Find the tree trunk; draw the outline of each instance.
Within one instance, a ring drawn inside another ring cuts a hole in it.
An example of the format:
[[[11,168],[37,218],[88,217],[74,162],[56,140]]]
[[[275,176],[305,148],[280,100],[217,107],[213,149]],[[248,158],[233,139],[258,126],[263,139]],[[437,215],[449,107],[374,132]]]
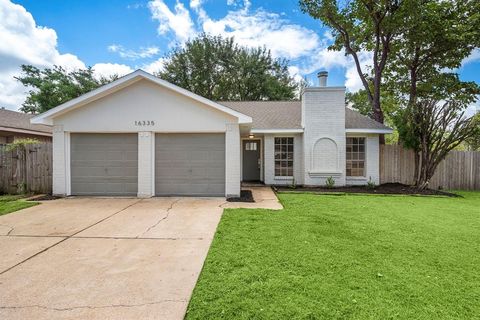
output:
[[[419,181],[420,165],[420,153],[419,151],[415,151],[414,158],[414,180],[413,180],[415,185],[418,185]]]

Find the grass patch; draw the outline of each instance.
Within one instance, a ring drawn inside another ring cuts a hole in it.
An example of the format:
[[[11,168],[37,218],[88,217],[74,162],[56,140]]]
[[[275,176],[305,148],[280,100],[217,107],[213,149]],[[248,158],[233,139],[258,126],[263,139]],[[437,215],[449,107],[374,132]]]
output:
[[[282,211],[231,209],[225,211],[188,308],[187,319],[454,319],[479,319],[480,297],[480,192],[461,192],[463,198],[394,196],[338,196],[303,194],[279,194],[280,199],[285,207]]]
[[[16,211],[26,208],[34,206],[38,204],[38,202],[34,202],[22,200],[22,196],[14,195],[3,195],[5,196],[0,196],[0,216],[3,215]]]

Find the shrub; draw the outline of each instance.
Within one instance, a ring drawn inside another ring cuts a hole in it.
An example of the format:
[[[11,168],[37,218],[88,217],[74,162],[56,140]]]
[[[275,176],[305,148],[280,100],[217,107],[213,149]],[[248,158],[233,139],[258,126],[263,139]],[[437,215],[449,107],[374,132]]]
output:
[[[367,181],[367,188],[370,189],[375,189],[376,185],[374,181],[373,182],[370,176],[368,183]]]
[[[331,176],[327,178],[325,184],[327,188],[333,188],[335,184],[335,181],[333,177]]]

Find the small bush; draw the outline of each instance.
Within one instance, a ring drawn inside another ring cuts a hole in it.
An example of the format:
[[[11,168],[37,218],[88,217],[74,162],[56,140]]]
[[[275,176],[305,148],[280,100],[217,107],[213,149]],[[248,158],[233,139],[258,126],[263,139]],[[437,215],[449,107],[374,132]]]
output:
[[[335,181],[333,177],[331,176],[327,178],[325,184],[328,189],[329,187],[329,189],[334,187],[335,185]]]
[[[27,145],[35,144],[39,143],[39,140],[31,138],[21,138],[23,139],[18,139],[11,143],[7,144],[6,149],[8,152],[13,151],[19,149],[19,148],[24,149],[25,149]]]
[[[370,189],[375,189],[376,185],[374,181],[373,182],[370,176],[368,183],[367,181],[367,188]]]

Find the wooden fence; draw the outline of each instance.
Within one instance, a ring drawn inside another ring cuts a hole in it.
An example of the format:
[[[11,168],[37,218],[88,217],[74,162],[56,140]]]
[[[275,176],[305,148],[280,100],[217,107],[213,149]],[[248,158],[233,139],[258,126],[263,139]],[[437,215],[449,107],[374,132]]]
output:
[[[52,142],[27,145],[25,154],[22,150],[7,151],[5,146],[0,146],[0,194],[5,193],[11,194],[20,193],[24,191],[38,193],[52,193]]]
[[[5,147],[0,147],[0,193],[17,193],[22,191],[25,176],[27,191],[38,193],[51,193],[52,189],[52,142],[28,145],[24,160],[21,151],[6,151]],[[440,165],[431,181],[430,188],[436,188],[451,189],[480,190],[480,152],[466,151],[452,151]],[[412,151],[397,145],[382,145],[380,151],[380,183],[398,182],[412,185],[414,172],[414,155]]]
[[[480,190],[480,152],[470,151],[452,151],[438,167],[430,183],[430,188],[435,189],[441,188],[455,190]],[[397,145],[382,145],[380,151],[380,183],[398,182],[406,184],[413,184],[414,180],[414,152]]]

